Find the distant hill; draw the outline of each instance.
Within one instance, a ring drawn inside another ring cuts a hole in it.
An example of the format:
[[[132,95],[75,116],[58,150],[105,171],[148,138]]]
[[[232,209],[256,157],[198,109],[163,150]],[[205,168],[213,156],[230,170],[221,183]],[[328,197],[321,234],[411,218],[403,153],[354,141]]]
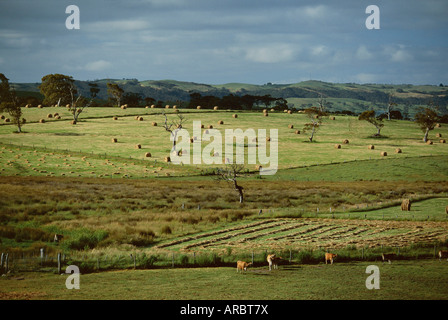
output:
[[[139,81],[135,79],[103,79],[92,81],[76,81],[75,83],[83,95],[88,96],[89,89],[88,82],[96,83],[100,89],[98,99],[107,100],[107,82],[111,81],[117,83],[124,89],[125,93],[139,94],[142,98],[149,97],[164,103],[189,102],[191,93],[199,93],[203,96],[213,96],[221,98],[228,95],[270,95],[275,98],[283,98],[287,100],[290,107],[298,109],[304,108],[310,105],[315,105],[319,95],[323,95],[328,103],[329,110],[334,112],[349,111],[355,113],[359,113],[365,110],[372,109],[379,111],[384,111],[391,94],[393,97],[393,101],[397,103],[396,109],[411,117],[416,111],[418,106],[425,106],[430,100],[439,106],[441,114],[448,114],[448,87],[444,86],[403,84],[403,85],[375,84],[331,83],[311,80],[292,84],[274,84],[270,83],[261,85],[238,83],[231,83],[215,85],[172,80],[151,80]],[[38,87],[39,83],[14,83],[14,87],[22,96],[28,94],[35,96],[39,91]]]

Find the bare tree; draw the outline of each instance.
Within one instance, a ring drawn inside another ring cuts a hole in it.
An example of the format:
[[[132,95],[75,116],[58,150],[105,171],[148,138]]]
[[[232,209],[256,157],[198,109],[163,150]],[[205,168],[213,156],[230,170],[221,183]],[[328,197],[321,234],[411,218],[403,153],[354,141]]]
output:
[[[179,114],[177,114],[177,119],[169,121],[167,116],[164,111],[163,113],[162,113],[165,118],[165,121],[163,127],[167,132],[170,132],[170,134],[173,138],[173,151],[177,152],[176,151],[176,148],[177,134],[183,127],[184,122],[185,123],[186,119],[183,115]]]
[[[78,120],[79,115],[84,111],[84,109],[90,106],[99,91],[96,84],[89,84],[90,88],[90,94],[91,96],[89,101],[81,95],[77,95],[78,91],[74,83],[71,83],[69,90],[71,99],[71,103],[69,105],[69,112],[71,112],[73,116],[74,125]]]
[[[387,108],[387,112],[388,120],[391,120],[391,113],[393,110],[393,108],[398,104],[393,101],[393,94],[389,94],[389,99]]]
[[[243,191],[243,187],[239,185],[237,180],[239,176],[243,174],[244,169],[244,165],[242,164],[228,164],[225,168],[221,168],[217,169],[216,176],[218,181],[225,181],[231,185],[234,190],[238,193],[239,197],[239,202],[243,204],[244,198]]]

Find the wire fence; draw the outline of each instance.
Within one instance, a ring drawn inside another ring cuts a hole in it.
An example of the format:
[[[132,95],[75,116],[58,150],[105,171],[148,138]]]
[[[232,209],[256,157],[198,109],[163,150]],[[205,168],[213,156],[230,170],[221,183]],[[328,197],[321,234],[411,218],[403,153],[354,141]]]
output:
[[[349,247],[332,250],[328,248],[309,248],[274,250],[263,249],[238,251],[228,248],[225,253],[205,252],[190,252],[186,253],[174,252],[155,253],[145,252],[133,252],[109,255],[96,255],[89,253],[78,252],[68,255],[61,253],[50,255],[44,254],[43,249],[32,255],[26,255],[22,253],[11,253],[5,252],[1,253],[0,274],[7,274],[13,272],[48,272],[62,274],[69,265],[76,265],[82,273],[88,273],[112,270],[174,268],[209,267],[236,267],[236,262],[240,260],[252,263],[254,267],[268,266],[266,258],[270,254],[275,253],[277,257],[281,257],[279,265],[304,264],[314,264],[325,263],[325,252],[337,253],[336,262],[367,261],[376,261],[383,262],[383,253],[393,256],[392,260],[439,259],[439,250],[447,250],[448,245],[447,241],[434,244],[423,244],[405,247],[389,247],[383,246],[367,247]]]

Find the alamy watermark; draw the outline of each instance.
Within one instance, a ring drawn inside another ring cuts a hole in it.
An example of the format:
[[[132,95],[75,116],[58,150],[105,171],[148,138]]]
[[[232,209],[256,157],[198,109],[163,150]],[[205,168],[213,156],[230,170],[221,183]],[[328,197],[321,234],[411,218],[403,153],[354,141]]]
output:
[[[257,130],[249,128],[244,131],[241,129],[225,129],[224,138],[220,130],[211,128],[203,130],[201,121],[193,121],[193,138],[186,129],[178,129],[176,133],[171,135],[170,139],[173,143],[170,159],[173,164],[206,164],[210,165],[215,164],[246,164],[246,154],[245,150],[247,149],[247,164],[260,164],[260,175],[273,175],[277,172],[278,166],[278,129],[270,129],[268,137],[266,128]],[[202,142],[208,143],[202,149]],[[269,155],[268,151],[269,144]]]

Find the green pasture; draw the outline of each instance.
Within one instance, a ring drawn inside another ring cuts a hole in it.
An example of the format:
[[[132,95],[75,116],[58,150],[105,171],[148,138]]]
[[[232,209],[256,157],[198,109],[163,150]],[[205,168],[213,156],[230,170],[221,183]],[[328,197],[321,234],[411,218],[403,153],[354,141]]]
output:
[[[385,175],[375,173],[374,166],[382,167],[384,158],[396,160],[390,169],[392,175],[404,175],[413,164],[409,158],[439,156],[444,157],[448,156],[448,145],[439,141],[435,134],[441,134],[444,138],[448,133],[448,129],[444,126],[431,132],[430,137],[434,142],[432,146],[422,142],[423,134],[414,123],[406,121],[386,121],[382,138],[374,138],[375,128],[366,122],[360,121],[355,117],[337,116],[335,120],[326,120],[316,134],[314,142],[310,143],[302,129],[307,120],[303,113],[286,114],[282,112],[270,112],[267,118],[260,112],[181,110],[182,115],[187,119],[183,127],[193,136],[193,121],[199,121],[206,127],[210,125],[219,130],[224,141],[226,129],[254,129],[258,134],[258,129],[266,129],[269,137],[271,129],[278,129],[278,141],[267,142],[268,157],[272,143],[278,143],[278,159],[279,169],[296,168],[319,165],[318,171],[333,170],[331,166],[325,167],[320,165],[342,164],[341,171],[332,178],[344,180],[346,176],[359,179],[384,179]],[[52,152],[62,152],[74,156],[95,158],[96,165],[91,162],[96,168],[89,167],[66,171],[83,175],[87,172],[98,175],[110,175],[117,171],[119,175],[151,177],[158,175],[149,173],[145,176],[136,168],[126,173],[120,172],[126,170],[109,170],[104,166],[98,169],[103,159],[120,161],[139,160],[138,166],[151,171],[150,165],[165,167],[164,158],[170,155],[171,146],[170,135],[162,126],[165,120],[161,111],[168,112],[169,121],[177,118],[173,109],[117,108],[89,108],[81,114],[80,121],[75,125],[70,124],[71,117],[66,108],[24,108],[24,117],[29,120],[23,129],[25,133],[17,134],[13,125],[4,123],[0,127],[0,142],[25,149]],[[216,158],[217,164],[193,164],[192,156],[182,165],[170,165],[168,173],[182,175],[198,174],[224,163],[225,144]],[[427,171],[430,167],[444,175],[447,171],[445,158],[433,158],[428,161],[420,161],[426,168],[420,166],[411,170]],[[65,173],[54,166],[58,160],[53,160],[41,171],[53,172],[58,175]],[[297,172],[285,171],[284,177],[293,179],[306,174],[305,169]],[[200,136],[194,144],[201,144],[202,151],[210,143]],[[62,119],[47,118],[47,114],[57,112],[61,115]],[[13,174],[19,173],[24,164],[19,161],[14,161],[17,170]],[[367,161],[357,165],[359,171],[348,169],[353,167],[353,161]],[[14,160],[9,158],[4,152],[0,161]],[[247,169],[251,171],[255,170],[255,164],[247,164]],[[318,174],[306,178],[313,180],[320,179]],[[143,116],[144,121],[134,120],[137,115]],[[244,147],[247,163],[248,145]],[[39,119],[45,119],[46,123],[38,123]],[[341,144],[341,149],[335,148],[335,144]],[[372,150],[368,149],[369,144],[376,147]],[[403,153],[395,153],[397,148],[401,149]],[[381,156],[381,152],[387,152],[387,157]],[[279,171],[273,178],[282,176]],[[438,179],[428,174],[428,179]],[[234,113],[238,114],[238,118],[231,117]],[[223,125],[217,124],[220,120],[224,121]],[[189,151],[193,154],[193,143]],[[151,157],[145,157],[146,153],[151,153]],[[157,126],[153,126],[152,122],[157,122]],[[296,135],[296,129],[302,133]],[[117,143],[111,142],[116,137]],[[347,139],[349,144],[342,143]],[[201,129],[202,136],[205,129]],[[347,168],[343,168],[348,161]]]
[[[48,273],[26,273],[1,278],[0,299],[65,300],[198,300],[370,300],[446,300],[448,296],[446,284],[448,280],[447,261],[429,260],[395,261],[391,264],[379,262],[336,263],[332,265],[322,263],[310,265],[281,265],[278,270],[268,271],[267,265],[248,269],[244,274],[237,274],[236,267],[155,269],[156,270],[131,270],[84,274],[80,275],[80,289],[67,290],[65,284],[68,275],[59,275]],[[379,269],[379,289],[366,289],[367,275],[366,270],[369,265],[376,265]]]

